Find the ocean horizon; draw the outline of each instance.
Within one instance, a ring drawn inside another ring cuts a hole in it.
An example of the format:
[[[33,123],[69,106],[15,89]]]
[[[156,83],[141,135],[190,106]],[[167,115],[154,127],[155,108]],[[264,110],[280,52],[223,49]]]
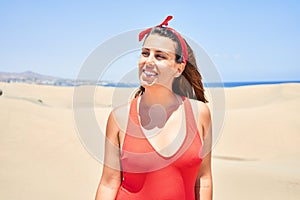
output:
[[[277,84],[292,83],[300,83],[300,80],[290,80],[286,81],[242,81],[224,82],[212,82],[208,83],[204,82],[204,87],[210,88],[223,87],[227,88],[244,86],[257,85]],[[104,82],[106,83],[101,83],[97,85],[108,87],[139,87],[139,84],[129,83],[122,83],[108,82]]]
[[[12,72],[0,72],[0,82],[14,83],[15,82],[33,84],[45,85],[64,86],[68,86],[73,87],[71,86],[90,85],[95,85],[107,87],[127,87],[131,88],[135,87],[139,87],[138,79],[133,82],[122,82],[115,80],[86,80],[72,79],[57,77],[36,73],[31,71],[27,71],[18,73]],[[204,86],[208,88],[225,87],[225,88],[236,87],[254,85],[278,84],[285,83],[300,83],[300,80],[279,80],[267,81],[264,80],[260,81],[234,81],[212,82],[203,82]]]

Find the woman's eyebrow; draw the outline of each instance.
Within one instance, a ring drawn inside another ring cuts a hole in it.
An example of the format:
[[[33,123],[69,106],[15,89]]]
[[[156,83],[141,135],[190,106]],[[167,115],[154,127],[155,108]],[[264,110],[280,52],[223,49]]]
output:
[[[158,50],[154,51],[157,53],[161,53],[166,55],[169,56],[170,56],[170,53],[167,51]]]
[[[171,52],[162,50],[155,50],[155,49],[153,50],[157,53],[162,53],[168,55],[169,57]],[[143,47],[142,50],[150,51],[151,49],[152,48]]]

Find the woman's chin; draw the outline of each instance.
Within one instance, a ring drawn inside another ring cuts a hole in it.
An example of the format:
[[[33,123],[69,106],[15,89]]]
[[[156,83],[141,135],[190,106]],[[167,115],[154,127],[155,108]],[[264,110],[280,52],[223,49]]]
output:
[[[158,77],[154,77],[148,78],[150,77],[145,77],[141,76],[140,79],[140,85],[146,88],[147,87],[155,87],[153,86],[159,87],[172,88],[171,85],[172,87],[172,82],[171,80],[167,81],[161,81]]]
[[[148,81],[144,80],[140,80],[140,84],[144,87],[148,87],[152,86],[157,82],[155,80],[151,81],[147,80]]]
[[[158,78],[156,77],[147,77],[141,76],[140,79],[140,84],[145,87],[151,86],[155,84],[156,83]]]

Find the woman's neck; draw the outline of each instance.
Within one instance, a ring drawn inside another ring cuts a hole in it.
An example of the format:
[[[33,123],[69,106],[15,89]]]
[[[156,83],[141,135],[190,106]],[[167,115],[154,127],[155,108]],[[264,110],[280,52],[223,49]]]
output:
[[[162,128],[173,112],[178,109],[182,102],[180,98],[174,93],[169,89],[164,87],[153,87],[149,88],[145,88],[145,91],[141,97],[138,110],[142,126],[148,129],[153,129],[151,128],[157,127]]]
[[[166,108],[178,103],[178,99],[171,89],[164,87],[148,87],[150,88],[145,88],[145,91],[142,98],[143,100],[143,104],[150,107],[155,104],[158,104]]]

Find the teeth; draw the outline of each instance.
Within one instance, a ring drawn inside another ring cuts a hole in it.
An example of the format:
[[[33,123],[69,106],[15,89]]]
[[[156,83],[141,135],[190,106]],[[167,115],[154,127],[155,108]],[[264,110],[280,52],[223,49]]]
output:
[[[156,74],[157,73],[146,71],[143,72],[148,76],[155,76]]]

